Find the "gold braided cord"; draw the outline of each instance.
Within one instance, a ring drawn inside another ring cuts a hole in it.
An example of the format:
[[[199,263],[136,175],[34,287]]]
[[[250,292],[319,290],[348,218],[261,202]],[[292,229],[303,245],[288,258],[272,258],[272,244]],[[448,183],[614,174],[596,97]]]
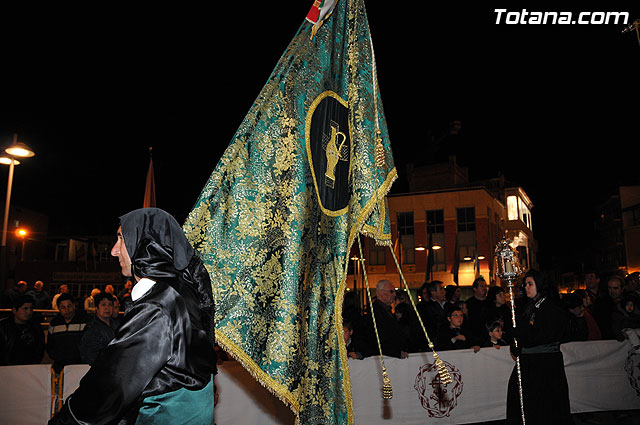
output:
[[[383,378],[383,399],[392,399],[392,388],[385,364],[378,332],[372,300],[367,276],[363,251],[359,234],[357,237],[360,254],[360,260],[364,277],[366,290],[369,302],[371,317],[373,322],[375,334],[380,356]]]
[[[377,71],[375,57],[375,53],[373,47],[372,37],[371,34],[369,38],[370,42],[371,55],[372,67],[372,83],[374,104],[374,108],[376,121],[375,125],[377,130],[379,130],[379,125],[378,118],[379,120],[378,109],[378,93],[379,87],[378,89]]]
[[[58,380],[58,412],[62,409],[64,401],[63,387],[64,379],[64,367],[60,372]]]
[[[378,103],[378,85],[376,63],[372,39],[370,36],[370,43],[372,66],[372,82],[375,117],[375,142],[376,140],[375,149],[375,162],[378,168],[382,168],[384,165],[385,155],[384,148],[382,144],[381,131],[379,126]]]
[[[57,408],[56,399],[56,383],[57,385],[56,375],[54,370],[52,366],[51,368],[51,410],[50,414],[52,419],[54,413],[56,413],[59,409]]]
[[[428,343],[429,348],[432,350],[434,359],[440,378],[442,384],[448,384],[453,382],[451,375],[435,350],[434,345],[428,336],[427,332],[407,284],[396,256],[391,246],[390,250],[403,284],[417,317]]]

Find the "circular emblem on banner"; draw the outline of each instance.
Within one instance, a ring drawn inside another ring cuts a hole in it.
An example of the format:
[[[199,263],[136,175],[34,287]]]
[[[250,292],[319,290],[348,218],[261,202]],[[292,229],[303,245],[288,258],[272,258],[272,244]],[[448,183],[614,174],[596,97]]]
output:
[[[414,388],[417,391],[421,405],[428,413],[429,417],[440,418],[450,416],[451,411],[457,406],[457,399],[461,395],[463,387],[462,376],[459,370],[453,365],[443,360],[444,364],[449,371],[453,382],[449,384],[442,384],[435,363],[423,365],[416,377]]]
[[[325,91],[314,100],[307,114],[305,135],[308,160],[312,175],[317,198],[322,211],[326,214],[332,216],[342,215],[346,212],[350,197],[350,180],[351,162],[353,155],[349,124],[349,111],[347,102],[334,92],[330,91]]]
[[[626,372],[631,386],[635,391],[636,395],[640,397],[640,354],[633,349],[629,351],[627,359],[624,368]]]

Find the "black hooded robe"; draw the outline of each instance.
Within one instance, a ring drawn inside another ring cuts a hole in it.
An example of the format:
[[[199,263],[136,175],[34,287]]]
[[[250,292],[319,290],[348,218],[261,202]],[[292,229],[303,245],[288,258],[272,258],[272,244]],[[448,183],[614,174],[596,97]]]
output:
[[[148,289],[136,299],[125,313],[122,324],[110,344],[101,352],[93,366],[81,380],[79,388],[70,396],[60,413],[51,420],[50,424],[152,424],[187,423],[200,424],[213,423],[213,376],[216,371],[216,356],[213,347],[213,302],[208,274],[186,239],[175,219],[165,212],[153,207],[131,212],[120,219],[125,244],[131,258],[134,276],[145,278]]]
[[[530,300],[520,310],[517,319],[516,337],[522,350],[520,357],[525,418],[528,425],[572,424],[567,379],[565,373],[562,353],[559,348],[560,342],[566,342],[569,329],[568,315],[548,298],[543,298]],[[522,424],[519,389],[517,372],[515,364],[508,384],[507,403],[507,425]]]

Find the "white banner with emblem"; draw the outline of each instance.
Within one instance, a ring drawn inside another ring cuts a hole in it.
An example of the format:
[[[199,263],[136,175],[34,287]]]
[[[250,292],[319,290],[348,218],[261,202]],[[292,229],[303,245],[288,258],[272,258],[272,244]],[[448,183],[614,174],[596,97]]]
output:
[[[452,374],[453,382],[446,386],[438,385],[432,356],[426,353],[411,354],[408,359],[384,358],[393,388],[393,399],[382,400],[380,364],[379,359],[349,360],[355,424],[460,424],[505,419],[507,383],[514,363],[506,346],[500,349],[484,348],[474,354],[472,350],[446,351],[438,353]],[[577,342],[562,345],[572,412],[640,409],[640,354],[633,351],[629,342],[607,341]],[[220,365],[216,383],[219,394],[219,402],[215,410],[217,425],[258,425],[294,424],[294,417],[290,410],[263,387],[237,362],[229,361]],[[51,376],[50,365],[0,366],[0,382],[4,383],[0,395],[0,424],[45,424],[51,408]],[[68,397],[76,388],[82,376],[88,369],[88,365],[74,365],[65,368],[63,398]]]
[[[507,383],[514,364],[507,346],[500,349],[484,348],[474,354],[472,350],[446,351],[438,353],[452,374],[453,383],[446,386],[438,386],[432,355],[425,353],[411,354],[408,359],[384,358],[393,388],[393,399],[382,400],[380,364],[379,359],[349,360],[355,424],[460,424],[505,419]],[[607,341],[577,342],[562,345],[570,395],[572,412],[640,409],[640,354],[632,352],[629,342]],[[216,424],[293,424],[293,416],[284,405],[262,387],[237,362],[226,362],[220,366],[220,372],[216,380],[220,398],[216,410]]]

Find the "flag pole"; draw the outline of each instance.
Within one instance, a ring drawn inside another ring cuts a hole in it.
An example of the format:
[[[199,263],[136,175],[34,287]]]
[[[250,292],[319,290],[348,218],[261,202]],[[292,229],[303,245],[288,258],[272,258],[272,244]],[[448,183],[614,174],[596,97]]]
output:
[[[153,164],[152,155],[152,147],[149,147],[149,166],[146,179],[145,190],[143,202],[143,208],[156,207],[155,184]]]

